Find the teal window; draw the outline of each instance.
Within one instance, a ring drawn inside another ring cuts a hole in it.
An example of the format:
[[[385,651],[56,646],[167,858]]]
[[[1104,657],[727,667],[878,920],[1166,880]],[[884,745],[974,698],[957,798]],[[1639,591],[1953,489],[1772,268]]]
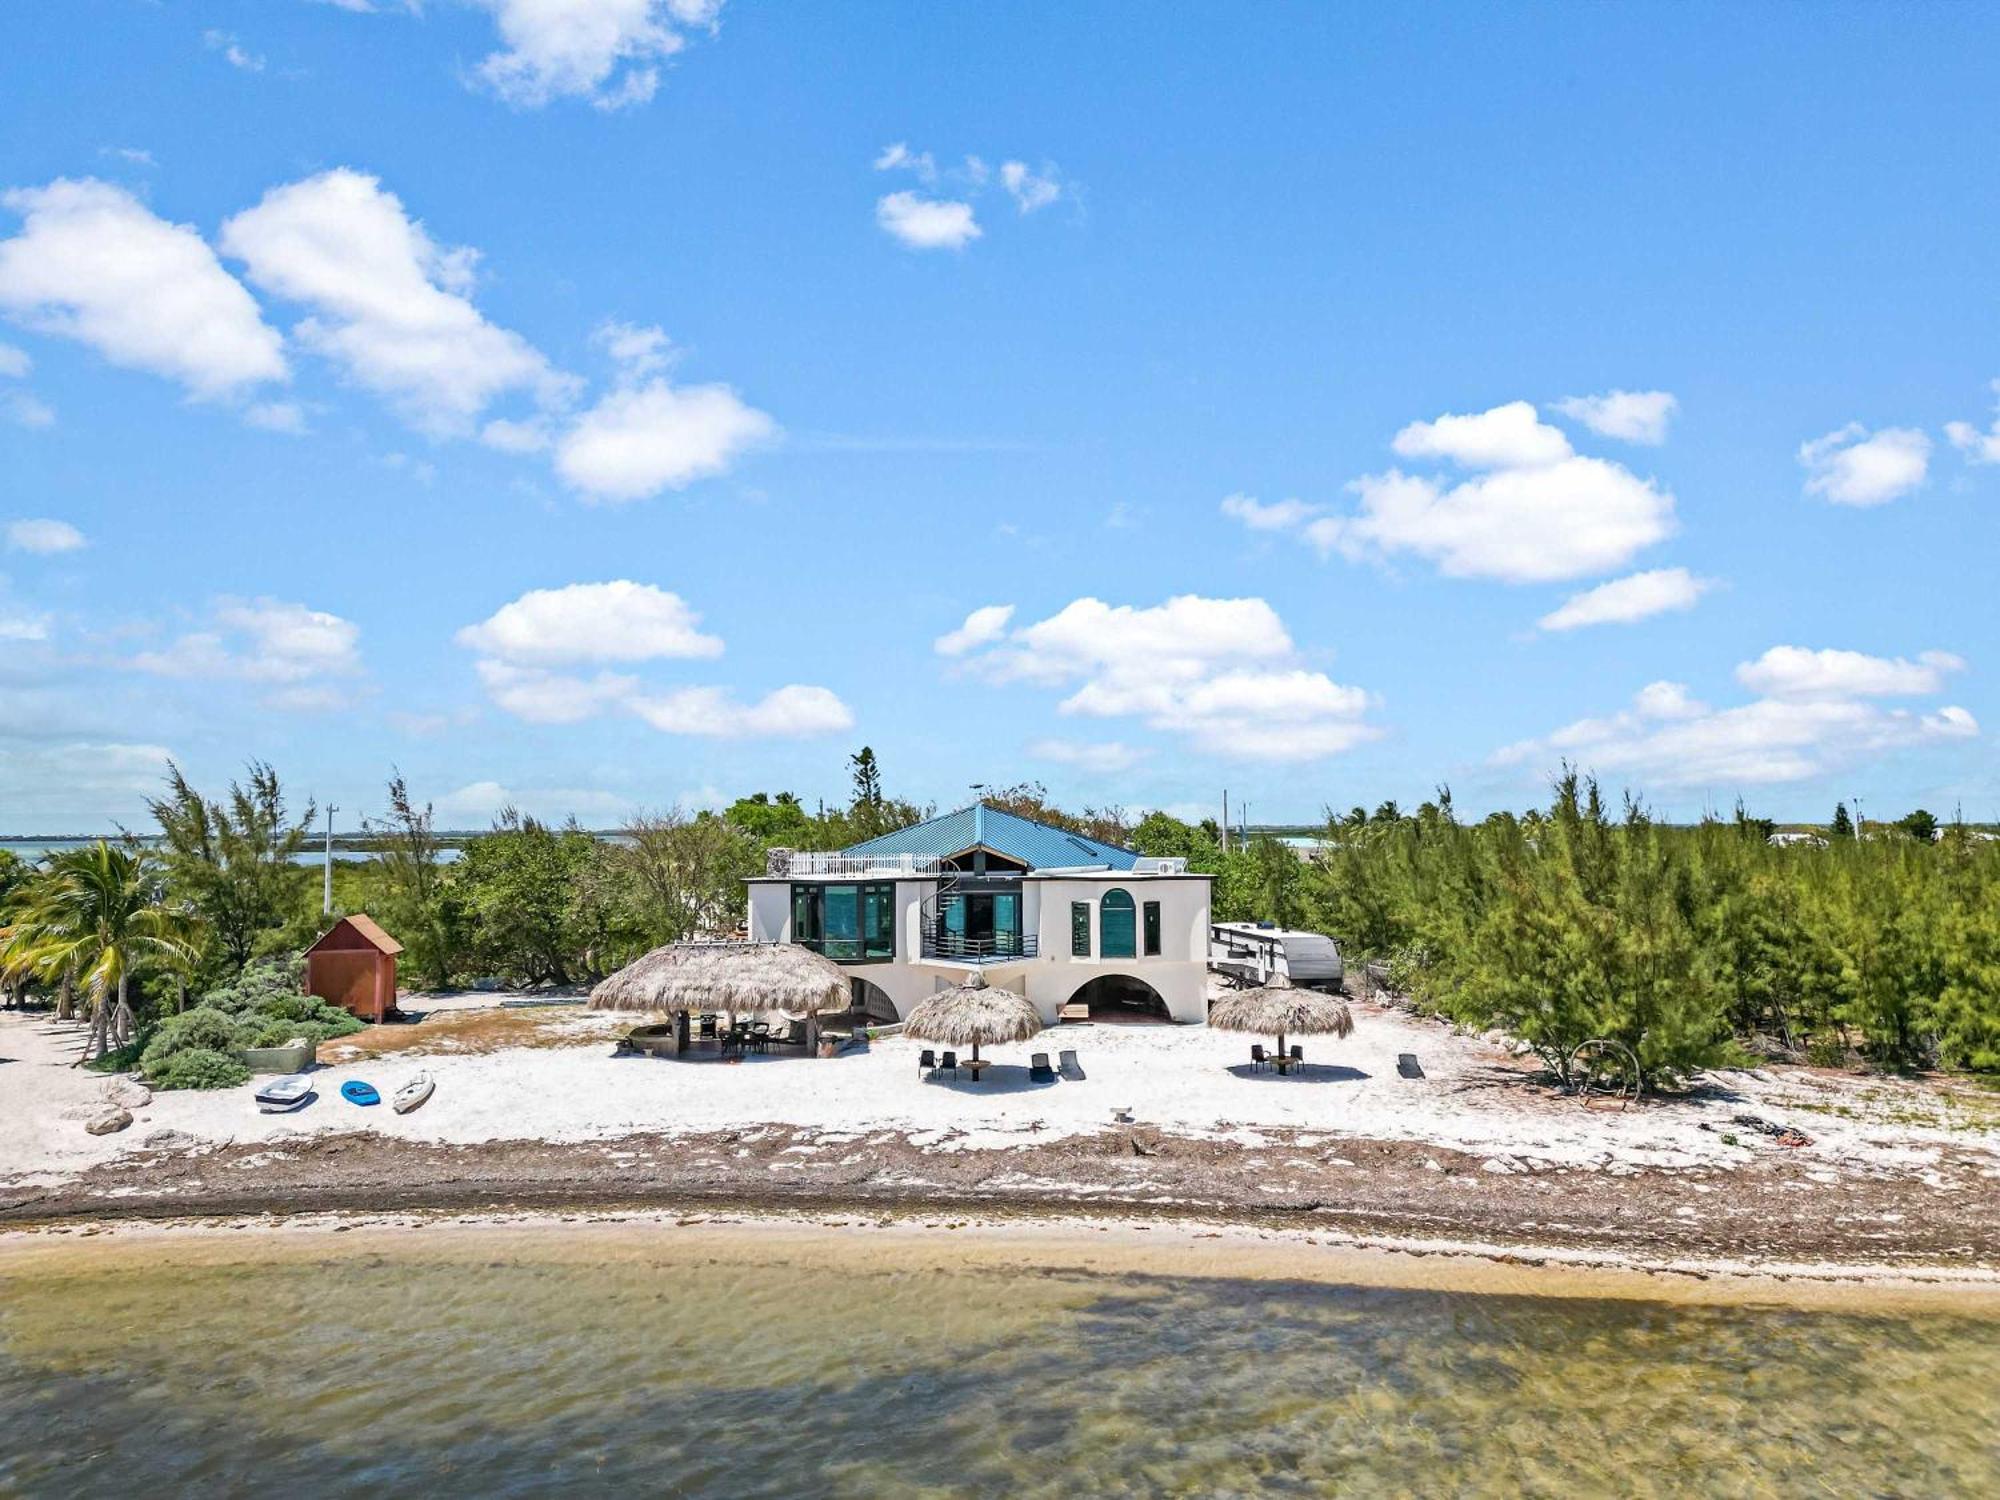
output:
[[[1137,953],[1135,927],[1135,906],[1130,894],[1120,889],[1113,889],[1104,893],[1100,903],[1100,955],[1106,959],[1135,957]]]
[[[792,941],[831,958],[851,962],[895,957],[895,885],[874,885],[795,885],[792,889]]]
[[[1148,901],[1143,904],[1143,924],[1144,952],[1146,956],[1158,956],[1161,952],[1161,912],[1160,903],[1156,901]]]
[[[1071,902],[1071,949],[1073,957],[1088,958],[1091,954],[1091,928],[1089,903],[1082,901]]]

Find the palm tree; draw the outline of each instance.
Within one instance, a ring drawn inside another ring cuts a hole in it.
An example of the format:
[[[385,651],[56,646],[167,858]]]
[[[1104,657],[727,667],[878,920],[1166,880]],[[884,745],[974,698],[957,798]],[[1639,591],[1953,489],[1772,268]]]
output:
[[[148,852],[117,849],[102,841],[56,855],[18,894],[9,926],[0,930],[0,970],[74,980],[87,998],[93,1023],[80,1063],[130,1042],[132,1023],[128,988],[133,971],[150,961],[173,967],[190,963],[198,953],[196,920],[185,908],[167,901],[157,859]]]

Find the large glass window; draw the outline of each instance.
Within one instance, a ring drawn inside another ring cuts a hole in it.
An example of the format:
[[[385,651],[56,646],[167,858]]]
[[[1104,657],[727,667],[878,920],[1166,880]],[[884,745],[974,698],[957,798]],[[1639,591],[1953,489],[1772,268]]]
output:
[[[1122,889],[1113,889],[1104,893],[1100,903],[1100,955],[1106,959],[1136,957],[1135,909],[1132,897]]]
[[[1091,934],[1090,907],[1088,902],[1075,901],[1071,903],[1071,948],[1073,957],[1088,958],[1091,954]]]
[[[1148,901],[1143,904],[1143,925],[1144,953],[1148,956],[1160,956],[1162,931],[1161,908],[1159,901]]]
[[[792,889],[793,917],[793,941],[836,960],[889,959],[895,957],[895,885],[795,885]]]

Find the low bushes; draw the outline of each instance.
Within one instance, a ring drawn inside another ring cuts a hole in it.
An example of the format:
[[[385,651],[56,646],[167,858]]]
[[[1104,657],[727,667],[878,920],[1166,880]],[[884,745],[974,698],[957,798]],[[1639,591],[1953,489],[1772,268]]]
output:
[[[363,1023],[342,1009],[300,992],[300,964],[295,960],[253,964],[232,982],[205,993],[196,1005],[157,1026],[139,1059],[139,1070],[150,1083],[162,1089],[228,1087],[244,1082],[250,1075],[235,1054],[245,1048],[281,1046],[297,1037],[317,1043],[362,1030]]]

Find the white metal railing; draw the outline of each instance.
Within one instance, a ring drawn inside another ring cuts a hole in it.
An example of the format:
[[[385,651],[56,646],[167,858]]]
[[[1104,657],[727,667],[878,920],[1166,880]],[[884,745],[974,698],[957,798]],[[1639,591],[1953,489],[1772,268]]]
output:
[[[897,876],[909,878],[937,876],[944,864],[939,857],[907,854],[855,855],[836,853],[794,851],[783,857],[784,868],[772,872],[796,877]]]

